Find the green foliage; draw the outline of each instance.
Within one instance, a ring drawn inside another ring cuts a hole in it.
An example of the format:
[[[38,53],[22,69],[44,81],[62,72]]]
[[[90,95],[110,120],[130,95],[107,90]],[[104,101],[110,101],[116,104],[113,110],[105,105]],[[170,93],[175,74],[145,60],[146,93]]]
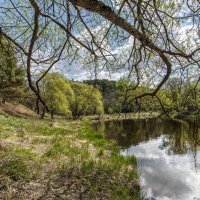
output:
[[[12,44],[8,43],[3,37],[0,37],[0,98],[2,98],[4,100],[13,98],[14,96],[18,96],[22,95],[24,88],[24,82],[25,84],[24,77],[24,70],[20,67],[17,66],[17,60],[15,55],[14,52]]]
[[[73,91],[74,89],[75,97],[75,101],[73,106],[72,111],[74,117],[78,117],[81,115],[98,114],[102,114],[104,110],[103,109],[103,105],[101,93],[100,94],[99,90],[91,86],[78,82],[72,82],[71,84]]]
[[[96,79],[98,80],[86,80],[82,82],[89,85],[97,86],[95,87],[99,88],[99,90],[103,93],[107,91],[107,92],[116,89],[116,83],[118,82],[106,79],[101,79],[103,80],[99,79]]]
[[[108,107],[107,112],[109,114],[113,114],[114,112],[112,108]]]
[[[160,91],[159,92],[160,99],[161,99],[164,106],[169,112],[171,112],[175,111],[179,113],[186,112],[192,112],[196,110],[197,110],[200,105],[200,90],[199,85],[197,85],[196,81],[183,80],[178,78],[172,78],[166,83],[165,88]]]
[[[48,108],[50,109],[52,114],[58,114],[71,115],[71,111],[70,108],[72,105],[74,101],[74,94],[69,82],[67,81],[68,80],[58,73],[53,73],[46,75],[46,76],[42,82],[42,86],[41,87],[43,88],[42,95],[47,103]]]
[[[139,111],[154,111],[158,109],[158,104],[155,99],[153,99],[150,97],[143,97],[145,98],[135,100],[135,96],[136,97],[142,94],[152,92],[152,90],[150,88],[142,86],[136,84],[130,80],[128,80],[123,78],[119,80],[117,84],[118,92],[118,101],[119,107],[121,111],[119,112],[126,112],[124,113]]]
[[[135,97],[145,93],[152,93],[156,89],[149,86],[141,86],[126,78],[121,78],[118,82],[106,80],[88,80],[83,82],[88,84],[93,85],[97,88],[99,88],[102,93],[104,104],[104,108],[105,112],[109,114],[118,113],[126,113],[140,111],[151,112],[155,112],[159,111],[163,112],[163,110],[160,103],[156,97],[146,96],[140,99],[135,100]],[[200,88],[198,83],[197,85],[197,80],[188,78],[188,80],[177,78],[170,78],[167,82],[163,88],[161,88],[157,95],[166,111],[172,113],[193,112],[197,111],[200,105]]]
[[[98,89],[83,83],[77,82],[71,82],[59,73],[57,72],[53,72],[48,74],[44,77],[40,83],[40,92],[47,106],[51,112],[52,118],[54,114],[60,115],[64,115],[69,117],[73,114],[73,118],[78,118],[82,115],[98,114],[99,115],[104,112],[103,101],[101,94]],[[32,105],[29,102],[28,105]]]
[[[119,81],[105,80],[106,79],[100,80],[87,80],[83,82],[94,86],[97,88],[101,91],[103,97],[104,107],[105,113],[111,114],[116,113],[127,113],[134,112],[138,110],[143,111],[150,111],[157,110],[159,109],[158,102],[154,99],[148,97],[144,98],[140,101],[138,100],[137,105],[135,100],[134,99],[135,97],[146,92],[152,92],[150,91],[152,90],[147,87],[142,87],[140,86],[136,87],[136,85],[133,81],[123,78],[122,77]]]
[[[100,90],[101,93],[103,98],[104,109],[105,113],[111,114],[115,112],[117,112],[118,108],[116,107],[118,106],[117,101],[117,82],[115,81],[104,79],[101,80],[99,79],[95,80],[85,80],[84,83],[89,85],[93,85],[95,87]]]

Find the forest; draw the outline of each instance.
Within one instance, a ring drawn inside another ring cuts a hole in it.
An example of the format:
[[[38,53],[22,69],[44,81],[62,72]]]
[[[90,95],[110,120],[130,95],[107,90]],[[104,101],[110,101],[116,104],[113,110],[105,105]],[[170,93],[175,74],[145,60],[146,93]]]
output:
[[[193,77],[189,77],[186,79],[176,77],[168,79],[168,81],[158,93],[155,97],[145,97],[141,100],[135,99],[138,95],[146,93],[151,93],[154,89],[147,86],[139,86],[133,81],[125,77],[120,78],[118,81],[114,81],[106,79],[99,79],[79,81],[70,80],[59,72],[55,71],[47,74],[42,80],[38,82],[38,88],[40,88],[40,94],[45,103],[52,118],[56,115],[64,116],[69,119],[71,118],[76,119],[83,115],[99,115],[108,114],[144,112],[160,112],[174,117],[182,114],[191,115],[191,114],[198,115],[198,109],[200,105],[200,88],[197,81]],[[46,109],[38,99],[37,95],[27,86],[26,81],[25,72],[23,68],[18,65],[16,57],[14,53],[13,46],[7,42],[3,36],[1,38],[1,77],[0,81],[1,83],[0,94],[1,102],[5,104],[8,101],[13,101],[21,103],[37,113],[43,118],[45,117]]]
[[[147,200],[154,199],[187,200],[200,198],[200,158],[200,23],[200,4],[199,0],[69,0],[0,0],[0,199],[43,200],[64,199],[68,200],[99,199],[124,200],[135,199]]]

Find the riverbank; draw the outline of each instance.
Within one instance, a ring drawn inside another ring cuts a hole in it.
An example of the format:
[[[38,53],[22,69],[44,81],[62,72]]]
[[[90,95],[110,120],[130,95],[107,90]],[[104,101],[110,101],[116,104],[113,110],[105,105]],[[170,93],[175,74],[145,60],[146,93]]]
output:
[[[139,199],[139,188],[136,159],[132,156],[128,157],[124,157],[120,155],[120,151],[115,142],[105,140],[103,133],[95,132],[91,127],[90,120],[69,121],[57,119],[53,122],[52,121],[30,118],[28,119],[1,114],[0,117],[0,182],[0,199],[93,199]]]
[[[105,121],[114,120],[133,119],[149,119],[157,117],[161,114],[157,112],[138,112],[136,113],[122,113],[110,114],[106,114],[99,116],[98,115],[88,116],[83,117],[83,119],[89,119],[93,121],[101,120]]]

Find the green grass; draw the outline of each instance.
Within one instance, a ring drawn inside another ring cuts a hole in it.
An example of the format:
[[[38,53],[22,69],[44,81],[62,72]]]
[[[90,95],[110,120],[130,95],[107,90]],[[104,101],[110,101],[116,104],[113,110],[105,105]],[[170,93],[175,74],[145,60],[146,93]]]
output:
[[[34,138],[33,137],[32,142],[33,145],[40,144],[46,144],[50,141],[49,140],[48,138]]]
[[[1,160],[0,165],[0,199],[28,199],[31,192],[37,193],[38,198],[43,195],[55,195],[55,199],[61,195],[65,199],[69,198],[66,194],[75,195],[80,192],[80,188],[85,188],[82,194],[85,199],[95,199],[101,197],[105,199],[121,199],[125,200],[134,199],[140,199],[139,195],[139,191],[137,169],[137,163],[134,156],[125,157],[120,154],[120,150],[115,142],[106,140],[103,133],[93,131],[90,121],[73,121],[55,120],[56,127],[52,127],[51,122],[47,120],[31,119],[26,119],[0,115],[1,124],[0,127],[0,138],[5,144],[0,151],[0,156]],[[69,191],[64,190],[61,192],[61,188],[68,188]],[[35,189],[38,184],[41,186]],[[26,189],[21,190],[22,187]],[[47,192],[47,188],[50,188]]]
[[[6,151],[4,151],[0,152],[1,161],[0,164],[0,175],[9,177],[11,179],[15,181],[24,180],[30,180],[34,178],[36,178],[39,173],[40,169],[40,165],[37,159],[36,160],[36,155],[35,155],[29,150],[24,149],[20,148],[21,149],[6,149]]]

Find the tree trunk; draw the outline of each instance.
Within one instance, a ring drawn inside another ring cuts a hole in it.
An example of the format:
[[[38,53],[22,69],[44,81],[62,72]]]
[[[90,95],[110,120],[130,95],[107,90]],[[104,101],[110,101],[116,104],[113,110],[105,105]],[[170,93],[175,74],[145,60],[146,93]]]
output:
[[[51,111],[51,119],[54,119],[54,113],[55,112]]]
[[[45,119],[44,118],[46,111],[45,107],[44,107],[41,115],[41,119]]]
[[[6,103],[6,99],[4,97],[1,102],[3,103],[1,104],[5,104]]]
[[[39,101],[38,97],[36,103],[36,110],[37,114],[40,114]]]

